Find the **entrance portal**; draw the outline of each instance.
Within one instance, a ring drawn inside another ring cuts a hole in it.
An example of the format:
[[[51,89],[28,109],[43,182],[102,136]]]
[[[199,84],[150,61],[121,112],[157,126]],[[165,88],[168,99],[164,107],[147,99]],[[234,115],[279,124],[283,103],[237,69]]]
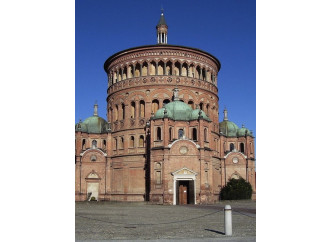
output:
[[[176,195],[177,193],[176,200],[176,204],[182,205],[189,204],[193,204],[195,203],[194,194],[194,181],[192,180],[177,180],[177,184]]]

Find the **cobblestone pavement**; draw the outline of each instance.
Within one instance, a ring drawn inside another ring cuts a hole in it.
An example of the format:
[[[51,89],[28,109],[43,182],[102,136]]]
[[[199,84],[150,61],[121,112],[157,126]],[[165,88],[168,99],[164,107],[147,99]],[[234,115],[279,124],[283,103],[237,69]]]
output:
[[[101,202],[76,202],[75,231],[76,241],[88,240],[91,241],[106,241],[110,240],[127,241],[141,241],[145,240],[162,241],[171,241],[175,240],[184,241],[252,241],[256,241],[256,205],[255,201],[223,201],[214,205],[191,205],[181,206],[159,205],[153,205],[142,203],[123,203]],[[223,209],[226,204],[232,205],[233,213],[233,236],[229,237],[224,235],[224,214]]]

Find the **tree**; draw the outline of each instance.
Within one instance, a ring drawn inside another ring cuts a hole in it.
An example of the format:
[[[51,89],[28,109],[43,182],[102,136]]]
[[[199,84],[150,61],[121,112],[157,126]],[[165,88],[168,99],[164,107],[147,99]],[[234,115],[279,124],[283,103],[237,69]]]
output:
[[[220,196],[221,200],[236,200],[247,199],[251,199],[252,193],[252,187],[250,183],[246,181],[242,178],[236,179],[233,178],[228,181],[226,186],[221,189]]]

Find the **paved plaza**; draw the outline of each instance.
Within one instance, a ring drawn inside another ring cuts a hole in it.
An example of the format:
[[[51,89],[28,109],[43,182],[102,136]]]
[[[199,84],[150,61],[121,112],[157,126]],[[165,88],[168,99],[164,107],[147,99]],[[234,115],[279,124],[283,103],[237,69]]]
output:
[[[160,241],[229,241],[256,241],[256,201],[227,201],[218,203],[214,205],[187,205],[181,206],[159,205],[154,205],[143,203],[86,202],[76,202],[75,227],[75,233],[76,241],[109,241],[107,240],[116,241],[141,241],[145,240]],[[231,205],[233,211],[232,215],[233,236],[226,236],[224,233],[224,213],[223,209],[226,204]]]

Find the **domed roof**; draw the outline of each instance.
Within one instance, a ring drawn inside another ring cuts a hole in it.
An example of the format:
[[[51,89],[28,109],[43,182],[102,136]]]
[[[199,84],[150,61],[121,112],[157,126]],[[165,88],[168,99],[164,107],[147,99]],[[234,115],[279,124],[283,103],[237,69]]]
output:
[[[250,131],[246,128],[245,129],[244,125],[242,125],[242,129],[241,127],[238,131],[238,136],[252,135]]]
[[[225,135],[231,137],[235,137],[237,136],[237,132],[239,129],[237,125],[233,122],[226,120],[225,120],[219,123],[219,131]]]
[[[94,133],[96,134],[105,133],[107,132],[108,124],[106,120],[98,116],[97,111],[97,105],[94,105],[94,115],[90,117],[89,117],[82,122],[81,121],[75,125],[75,130],[78,131],[89,133]]]
[[[174,101],[167,104],[162,108],[157,111],[152,119],[159,119],[164,118],[165,114],[164,114],[166,109],[166,117],[173,120],[179,120],[186,121],[195,120],[199,118],[199,112],[201,111],[201,118],[202,118],[208,121],[211,121],[204,112],[200,110],[198,109],[193,110],[189,105],[181,101],[177,100]]]
[[[237,125],[235,123],[228,120],[228,113],[226,107],[224,110],[224,117],[223,121],[219,123],[219,132],[227,136],[232,137],[237,137],[237,133],[239,129]]]

